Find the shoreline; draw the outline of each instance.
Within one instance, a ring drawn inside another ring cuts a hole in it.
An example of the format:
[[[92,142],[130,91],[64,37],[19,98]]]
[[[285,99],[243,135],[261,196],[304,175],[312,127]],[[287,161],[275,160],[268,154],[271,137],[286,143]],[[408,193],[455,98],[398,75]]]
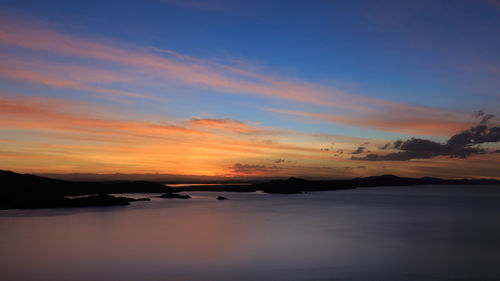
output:
[[[146,198],[136,199],[118,196],[108,195],[109,194],[138,193],[152,193],[163,194],[163,198],[181,198],[183,195],[174,195],[180,192],[194,192],[198,191],[221,192],[252,192],[261,191],[265,193],[284,194],[293,194],[316,191],[321,191],[353,189],[360,187],[407,186],[418,185],[500,185],[500,181],[491,179],[462,179],[416,178],[404,178],[391,175],[376,176],[346,180],[330,180],[312,181],[292,177],[286,180],[272,180],[267,182],[250,184],[213,184],[207,185],[197,184],[186,186],[170,186],[155,182],[137,181],[103,182],[78,182],[59,180],[26,174],[19,174],[9,171],[0,171],[0,180],[3,186],[0,190],[0,209],[64,208],[99,206],[126,206],[131,202],[149,200]]]

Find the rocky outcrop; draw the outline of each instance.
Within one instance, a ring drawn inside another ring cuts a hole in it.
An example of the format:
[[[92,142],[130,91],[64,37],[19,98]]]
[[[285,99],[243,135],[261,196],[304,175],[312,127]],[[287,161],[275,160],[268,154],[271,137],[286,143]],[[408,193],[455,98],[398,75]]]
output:
[[[171,192],[167,192],[169,193],[166,193],[160,196],[162,198],[169,198],[184,199],[188,199],[192,198],[188,195],[185,195]]]

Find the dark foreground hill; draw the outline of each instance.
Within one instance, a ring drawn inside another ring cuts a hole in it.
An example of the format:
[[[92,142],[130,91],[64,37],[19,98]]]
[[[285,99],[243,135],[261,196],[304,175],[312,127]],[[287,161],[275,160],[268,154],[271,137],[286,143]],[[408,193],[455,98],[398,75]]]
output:
[[[99,206],[127,205],[134,199],[105,195],[111,193],[131,193],[162,192],[166,191],[164,185],[158,183],[144,182],[139,181],[135,182],[75,182],[52,179],[26,174],[20,174],[9,171],[4,171],[0,170],[0,209],[23,208],[45,208],[72,207]],[[76,198],[69,198],[66,196],[78,196],[81,195],[93,195],[91,196]]]

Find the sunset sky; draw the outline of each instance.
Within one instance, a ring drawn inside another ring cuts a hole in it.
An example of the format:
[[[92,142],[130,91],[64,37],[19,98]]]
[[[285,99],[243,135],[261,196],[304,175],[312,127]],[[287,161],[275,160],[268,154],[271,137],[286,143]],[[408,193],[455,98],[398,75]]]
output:
[[[190,0],[104,1],[0,1],[0,169],[26,173],[150,173],[238,177],[245,176],[340,178],[388,174],[413,177],[432,176],[448,178],[479,177],[500,178],[500,1],[212,1]]]

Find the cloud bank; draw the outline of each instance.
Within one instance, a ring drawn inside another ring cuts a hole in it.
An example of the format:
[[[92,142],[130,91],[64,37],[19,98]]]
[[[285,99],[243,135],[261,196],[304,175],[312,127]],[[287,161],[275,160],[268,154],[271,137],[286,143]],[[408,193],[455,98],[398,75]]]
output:
[[[464,159],[472,155],[479,154],[485,154],[489,152],[479,145],[486,143],[493,143],[500,142],[500,127],[488,127],[487,122],[495,116],[485,113],[482,111],[474,113],[474,116],[482,118],[479,125],[463,131],[454,135],[445,143],[441,143],[429,140],[417,138],[412,138],[406,141],[398,140],[381,148],[382,150],[389,149],[396,149],[400,151],[383,155],[377,154],[369,154],[363,157],[352,156],[350,160],[385,161],[407,161],[413,159],[427,159],[439,156],[448,156],[452,158],[460,158]]]

